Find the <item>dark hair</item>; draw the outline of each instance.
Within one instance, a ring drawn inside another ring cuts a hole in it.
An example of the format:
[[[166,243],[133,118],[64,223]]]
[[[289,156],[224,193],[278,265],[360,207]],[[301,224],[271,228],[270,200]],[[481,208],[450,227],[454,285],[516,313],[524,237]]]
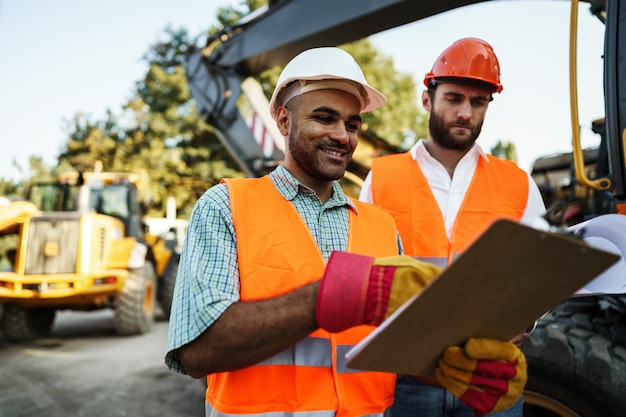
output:
[[[428,90],[435,89],[439,84],[448,83],[453,83],[481,89],[487,91],[491,93],[495,92],[496,88],[493,84],[480,80],[468,78],[452,77],[440,77],[429,82]]]
[[[464,78],[448,77],[440,77],[431,81],[430,81],[428,86],[427,91],[431,99],[433,100],[436,88],[439,84],[452,83],[466,86],[480,89],[489,92],[490,96],[490,101],[494,100],[493,99],[493,93],[497,89],[493,85],[487,82],[479,80],[473,79]]]

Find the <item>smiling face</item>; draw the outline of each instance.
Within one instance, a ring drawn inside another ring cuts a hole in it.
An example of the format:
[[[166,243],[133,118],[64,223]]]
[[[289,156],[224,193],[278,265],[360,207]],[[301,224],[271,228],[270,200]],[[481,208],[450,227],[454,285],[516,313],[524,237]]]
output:
[[[277,108],[277,123],[282,135],[286,138],[286,153],[283,165],[288,171],[304,184],[315,190],[320,198],[332,189],[332,181],[342,178],[358,142],[357,133],[361,125],[360,102],[355,96],[340,90],[317,90],[293,98],[286,105]]]
[[[425,91],[422,98],[424,107],[430,114],[429,125],[429,135],[433,142],[443,149],[462,151],[466,151],[471,148],[480,134],[487,108],[492,94],[479,88],[451,83],[441,83],[433,92],[432,96]]]

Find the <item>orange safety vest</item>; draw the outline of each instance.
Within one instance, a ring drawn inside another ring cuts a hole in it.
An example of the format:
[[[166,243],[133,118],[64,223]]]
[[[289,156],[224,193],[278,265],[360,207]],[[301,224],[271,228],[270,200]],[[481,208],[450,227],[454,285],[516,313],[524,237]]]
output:
[[[481,157],[478,162],[475,173],[462,203],[454,225],[451,242],[447,237],[443,216],[427,180],[418,164],[408,152],[375,158],[372,162],[372,195],[374,203],[381,206],[394,217],[402,240],[405,254],[445,267],[456,256],[461,253],[497,219],[504,218],[519,221],[523,215],[528,201],[529,184],[527,176],[514,162],[489,156],[488,161]]]
[[[207,415],[220,416],[272,413],[272,417],[296,414],[300,416],[349,417],[381,414],[392,404],[395,385],[395,374],[379,372],[367,372],[346,368],[345,353],[374,329],[370,326],[358,326],[335,335],[319,329],[289,349],[253,366],[239,370],[209,375],[206,396]],[[269,178],[265,176],[257,179],[226,179],[237,240],[241,288],[241,300],[261,299],[279,295],[321,278],[324,272],[325,261],[311,233],[293,205],[280,194]],[[392,256],[398,254],[395,224],[390,216],[374,206],[354,201],[358,206],[358,215],[350,209],[350,220],[348,251],[371,256]]]

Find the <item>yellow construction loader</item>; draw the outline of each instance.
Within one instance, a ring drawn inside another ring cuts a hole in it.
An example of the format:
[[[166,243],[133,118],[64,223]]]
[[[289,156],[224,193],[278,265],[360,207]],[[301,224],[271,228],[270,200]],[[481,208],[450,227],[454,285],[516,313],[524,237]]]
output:
[[[113,309],[115,329],[122,335],[140,334],[149,330],[154,320],[158,300],[167,318],[178,265],[178,246],[165,238],[145,232],[138,197],[139,178],[136,174],[102,172],[98,168],[94,172],[61,174],[56,182],[34,184],[30,189],[27,201],[0,200],[0,241],[15,254],[12,264],[0,273],[0,301],[2,308],[0,319],[0,330],[4,338],[10,341],[25,341],[44,336],[51,331],[57,310],[78,310]]]

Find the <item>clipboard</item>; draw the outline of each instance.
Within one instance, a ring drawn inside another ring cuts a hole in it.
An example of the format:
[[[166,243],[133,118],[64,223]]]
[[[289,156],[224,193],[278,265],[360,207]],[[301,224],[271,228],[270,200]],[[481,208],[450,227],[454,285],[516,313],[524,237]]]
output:
[[[495,222],[461,255],[455,260],[421,292],[412,297],[370,334],[346,354],[347,366],[356,369],[391,372],[412,375],[433,376],[438,362],[447,346],[462,345],[469,337],[510,340],[521,333],[545,313],[567,299],[579,289],[617,261],[621,256],[590,247],[584,241],[570,236],[537,230],[503,218]]]

